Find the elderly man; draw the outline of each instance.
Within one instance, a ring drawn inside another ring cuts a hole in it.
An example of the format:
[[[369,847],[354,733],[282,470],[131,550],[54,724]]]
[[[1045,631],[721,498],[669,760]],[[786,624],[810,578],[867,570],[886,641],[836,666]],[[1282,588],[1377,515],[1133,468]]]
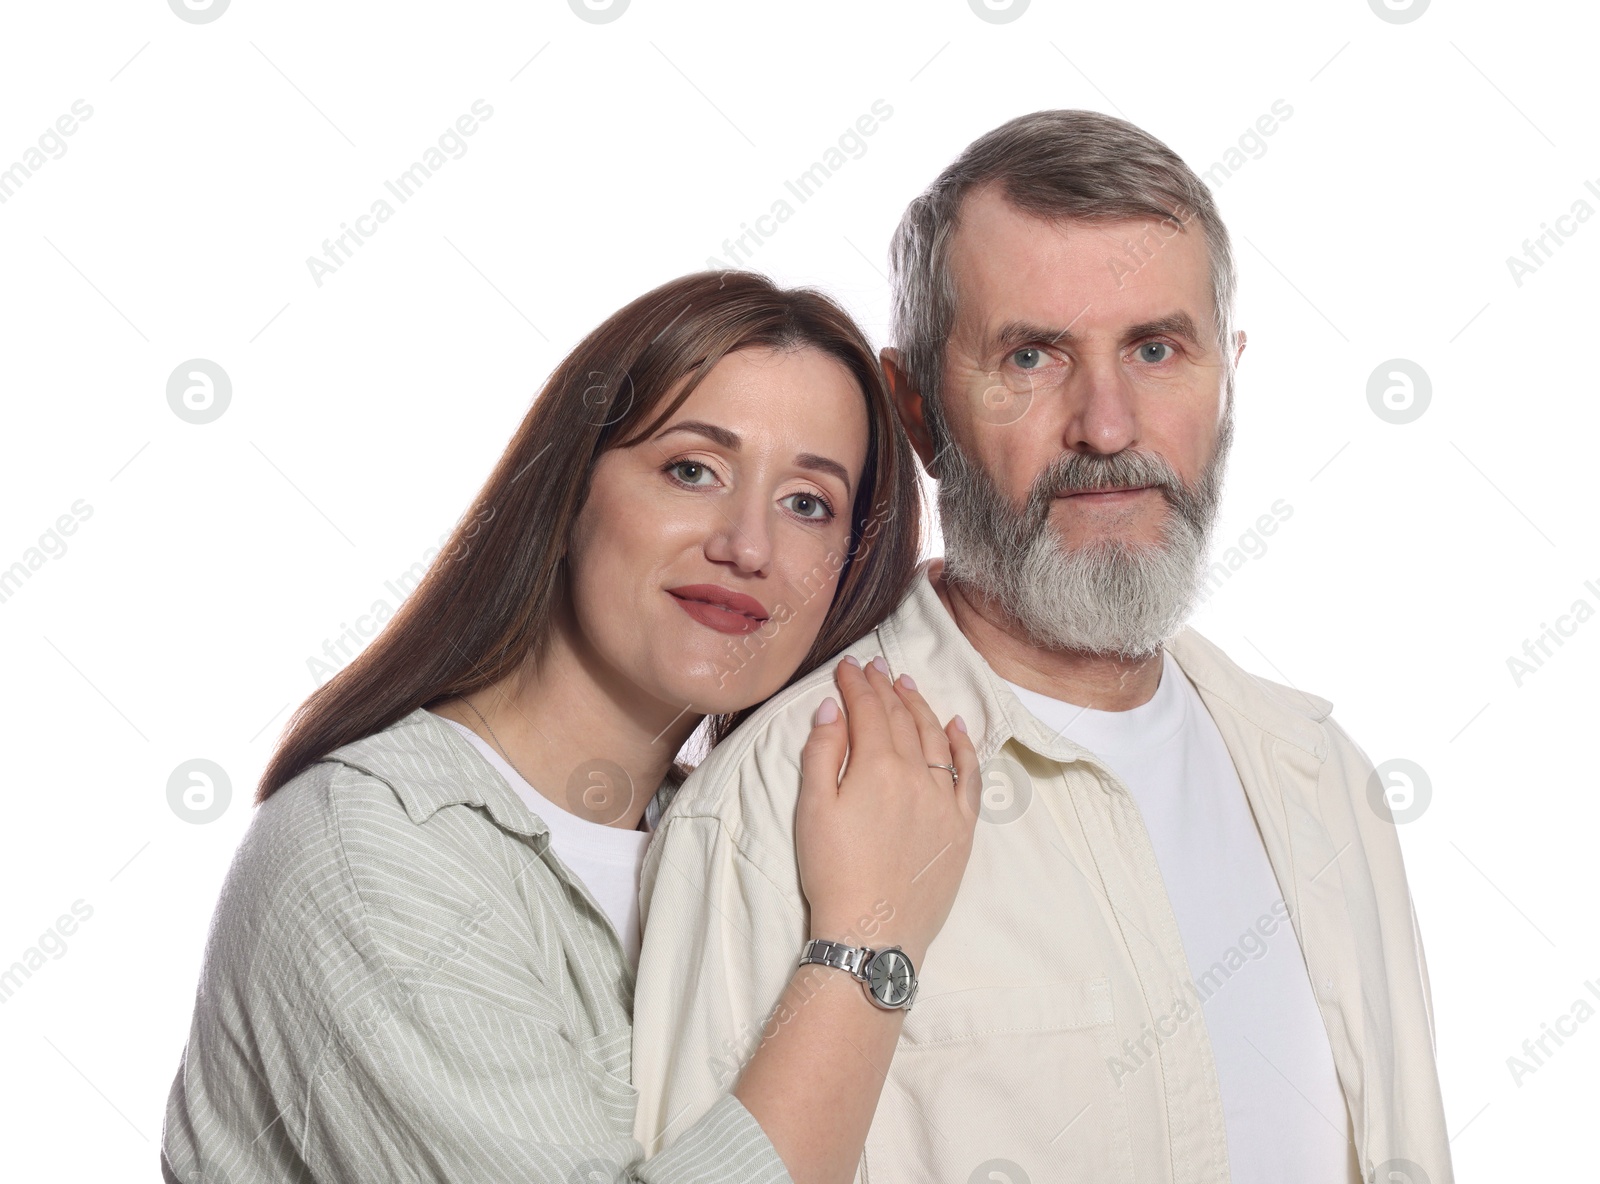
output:
[[[1232,433],[1234,372],[1246,338],[1231,325],[1235,278],[1228,235],[1203,184],[1170,149],[1131,124],[1085,110],[1025,115],[978,139],[908,209],[894,239],[894,337],[882,358],[906,428],[938,489],[945,546],[889,621],[847,652],[911,675],[938,713],[964,715],[984,765],[984,808],[964,882],[947,924],[927,952],[856,1179],[873,1184],[1078,1181],[1088,1184],[1451,1182],[1426,966],[1393,823],[1364,753],[1330,716],[1330,701],[1250,674],[1184,622],[1199,596]],[[634,1008],[639,1137],[653,1151],[694,1122],[803,999],[779,999],[809,937],[870,948],[871,918],[857,934],[812,934],[792,848],[799,759],[816,707],[831,689],[831,664],[780,694],[711,754],[677,797],[645,863],[646,934]],[[848,977],[853,961],[836,955],[817,973]]]

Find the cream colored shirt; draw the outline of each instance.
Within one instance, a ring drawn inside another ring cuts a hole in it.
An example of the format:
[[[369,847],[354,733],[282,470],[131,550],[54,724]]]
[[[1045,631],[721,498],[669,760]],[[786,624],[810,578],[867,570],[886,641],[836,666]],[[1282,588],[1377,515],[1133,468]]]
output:
[[[1231,757],[1202,699],[1170,653],[1165,653],[1158,687],[1148,701],[1125,710],[1098,710],[1052,698],[1007,682],[1034,718],[1092,751],[1130,791],[1151,843],[1189,964],[1203,981],[1185,983],[1191,1012],[1166,1019],[1165,1030],[1203,1013],[1223,1105],[1233,1184],[1347,1184],[1358,1177],[1351,1127],[1324,1025],[1287,910]],[[1128,1048],[1113,1070],[1118,1075],[1148,1071],[1159,1028],[1143,1048]]]
[[[930,947],[858,1171],[858,1184],[1091,1181],[1095,1184],[1222,1184],[1230,1180],[1224,1109],[1210,1037],[1190,986],[1210,969],[1191,966],[1142,816],[1126,785],[1095,754],[1034,718],[965,638],[923,577],[890,620],[847,650],[864,661],[881,654],[895,673],[910,672],[938,716],[964,715],[985,771],[985,808],[961,890],[946,925]],[[1372,763],[1329,714],[1330,701],[1250,675],[1190,627],[1165,647],[1198,692],[1236,768],[1304,958],[1366,1179],[1452,1184],[1453,1174],[1436,1066],[1429,982],[1394,825],[1382,794],[1368,794]],[[644,943],[635,997],[633,1075],[639,1094],[635,1133],[649,1152],[670,1144],[725,1093],[766,1030],[787,1018],[773,1010],[808,932],[792,841],[800,753],[818,703],[835,690],[830,663],[774,698],[708,757],[679,793],[652,841],[643,873]],[[1143,1067],[1127,1073],[1132,1047]]]

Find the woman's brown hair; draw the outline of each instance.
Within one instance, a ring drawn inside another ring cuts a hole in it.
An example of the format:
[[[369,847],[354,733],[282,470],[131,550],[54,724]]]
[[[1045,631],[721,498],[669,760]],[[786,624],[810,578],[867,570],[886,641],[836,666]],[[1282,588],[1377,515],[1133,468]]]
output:
[[[909,444],[899,428],[871,346],[849,315],[829,298],[810,289],[783,289],[754,272],[701,272],[670,281],[629,303],[587,336],[559,365],[535,400],[474,503],[411,595],[368,647],[296,710],[261,778],[257,804],[335,749],[386,728],[413,711],[482,689],[541,656],[555,612],[567,590],[566,558],[571,528],[586,499],[595,462],[609,448],[631,446],[659,429],[724,355],[744,348],[816,348],[841,362],[856,378],[868,408],[869,446],[851,516],[851,537],[827,616],[791,683],[882,622],[900,601],[913,579],[921,541],[921,489]],[[713,718],[709,722],[710,743],[719,742],[758,705]]]

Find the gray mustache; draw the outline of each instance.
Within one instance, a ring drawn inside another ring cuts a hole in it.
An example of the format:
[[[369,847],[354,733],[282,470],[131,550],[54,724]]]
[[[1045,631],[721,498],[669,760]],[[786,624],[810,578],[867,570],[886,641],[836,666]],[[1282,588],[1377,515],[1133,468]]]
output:
[[[1101,461],[1087,462],[1080,456],[1066,456],[1042,473],[1036,484],[1036,489],[1050,491],[1049,496],[1054,496],[1132,486],[1155,486],[1170,498],[1174,486],[1172,476],[1161,463],[1147,457],[1130,457],[1117,461]]]

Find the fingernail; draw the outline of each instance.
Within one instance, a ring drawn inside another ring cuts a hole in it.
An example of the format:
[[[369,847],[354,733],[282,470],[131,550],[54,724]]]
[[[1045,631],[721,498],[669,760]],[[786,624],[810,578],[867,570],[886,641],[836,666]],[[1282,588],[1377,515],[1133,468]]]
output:
[[[860,661],[852,655],[847,655],[842,659],[845,663],[859,669],[861,665]]]
[[[887,676],[890,672],[889,668],[884,658],[880,655],[872,659],[871,664],[881,673]]]
[[[839,707],[831,696],[823,700],[816,712],[816,723],[824,725],[834,723],[839,717]]]
[[[958,731],[964,734],[968,731],[967,726],[961,715],[957,714],[953,718],[954,723]]]
[[[915,682],[909,674],[902,674],[898,680],[909,690],[916,691],[917,687]]]

